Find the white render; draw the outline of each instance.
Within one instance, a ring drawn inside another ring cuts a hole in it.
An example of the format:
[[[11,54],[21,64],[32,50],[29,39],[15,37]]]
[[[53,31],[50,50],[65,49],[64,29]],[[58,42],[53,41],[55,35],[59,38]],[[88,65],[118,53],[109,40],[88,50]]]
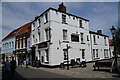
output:
[[[91,37],[91,46],[92,46],[91,52],[92,54],[91,55],[92,55],[92,59],[94,60],[95,59],[101,60],[101,59],[108,59],[111,58],[111,55],[109,51],[109,42],[108,42],[109,40],[108,40],[108,37],[105,36],[97,35],[97,34],[90,34]],[[93,35],[95,35],[96,43],[95,45],[93,40]],[[96,49],[98,49],[98,57],[96,56]],[[93,51],[93,49],[95,49],[95,56],[93,56],[93,53],[94,53]],[[106,38],[106,44],[105,44],[105,39],[104,38]],[[104,50],[108,50],[106,52]],[[107,55],[106,55],[107,54]],[[106,56],[105,55],[106,55]]]
[[[100,39],[98,40],[97,41],[98,45],[94,45],[91,43],[92,35],[94,34],[90,34],[89,31],[89,21],[85,19],[64,13],[58,11],[50,8],[51,9],[49,9],[38,17],[37,19],[33,21],[31,34],[32,46],[35,46],[36,48],[36,53],[35,53],[38,60],[40,60],[43,65],[50,65],[48,66],[61,65],[59,64],[65,61],[64,58],[63,49],[66,49],[66,46],[67,44],[72,47],[68,50],[69,62],[71,59],[75,59],[80,58],[81,61],[82,59],[82,50],[85,49],[85,57],[86,61],[91,61],[95,60],[92,56],[92,49],[97,49],[101,50],[102,49],[102,51],[100,51],[98,55],[99,55],[99,59],[105,59],[103,49],[108,49],[109,51],[108,38],[107,36],[106,39],[107,43],[106,41],[107,46],[104,45],[104,37],[100,35],[99,34]],[[72,42],[71,39],[71,34],[74,34],[79,36],[79,42]],[[49,45],[46,47],[42,48],[38,48],[38,44],[45,42]],[[46,35],[45,30],[48,29],[49,29],[50,33],[50,37],[47,41],[46,39]],[[67,36],[66,40],[63,40],[63,29],[66,30],[67,30]],[[66,15],[66,23],[62,23],[62,15]],[[86,44],[81,44],[81,38],[80,34],[83,33],[83,42]],[[46,57],[46,49],[48,49],[48,55],[49,59],[47,62]],[[45,16],[46,12],[48,16],[48,21],[46,24]],[[80,28],[79,21],[80,20],[82,20],[82,24],[83,28]],[[40,32],[40,40],[39,42],[39,37],[38,32]],[[42,56],[44,57],[44,61],[42,63]],[[41,22],[39,25],[39,17]],[[35,28],[33,25],[35,22]],[[87,37],[88,35],[88,39],[87,41]],[[34,34],[34,38],[33,36]],[[109,56],[108,57],[109,59]]]
[[[2,41],[2,52],[0,53],[5,54],[13,54],[13,52],[15,49],[15,37],[11,37],[11,38],[6,39]],[[6,45],[5,47],[5,43],[9,43]],[[3,46],[3,44],[4,44],[4,45]],[[10,46],[10,44],[11,44],[11,45]]]

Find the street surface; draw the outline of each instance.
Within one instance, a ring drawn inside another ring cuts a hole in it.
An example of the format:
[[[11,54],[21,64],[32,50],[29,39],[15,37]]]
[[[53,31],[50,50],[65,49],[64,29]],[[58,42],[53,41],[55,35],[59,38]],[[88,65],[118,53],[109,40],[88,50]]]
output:
[[[46,71],[38,69],[34,69],[28,68],[22,67],[24,68],[17,68],[15,74],[15,78],[70,78],[70,77],[58,74]]]
[[[17,79],[19,78],[23,80],[29,79],[33,78],[31,79],[40,78],[111,78],[120,79],[120,74],[110,73],[110,68],[100,68],[100,70],[96,71],[94,71],[92,65],[95,63],[87,63],[87,67],[86,68],[82,68],[77,66],[73,68],[70,67],[70,68],[68,71],[67,68],[63,69],[57,68],[48,68],[42,67],[38,68],[29,66],[29,68],[24,68],[26,67],[19,68],[21,67],[16,68],[15,76],[15,80],[19,80]],[[1,73],[2,68],[0,66],[0,79],[2,74]],[[118,60],[119,68],[120,70],[120,59]]]

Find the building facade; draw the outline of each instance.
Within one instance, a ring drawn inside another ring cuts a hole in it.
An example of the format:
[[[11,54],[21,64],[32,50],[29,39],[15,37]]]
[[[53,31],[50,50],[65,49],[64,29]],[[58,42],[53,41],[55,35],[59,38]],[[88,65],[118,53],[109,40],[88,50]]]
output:
[[[67,60],[67,56],[69,57],[69,61],[73,60],[79,60],[86,59],[86,61],[93,61],[95,60],[109,58],[109,49],[108,40],[108,36],[101,34],[103,33],[98,34],[95,32],[89,31],[89,20],[85,19],[81,17],[76,16],[72,14],[67,13],[66,11],[66,7],[62,4],[60,4],[58,10],[56,9],[50,8],[48,9],[39,16],[36,16],[35,19],[32,24],[31,34],[32,46],[34,47],[35,59],[40,61],[42,65],[47,65],[51,66],[58,65],[61,63],[66,61]],[[95,45],[94,43],[94,36],[97,37],[99,36],[100,39],[98,41],[98,38]],[[67,53],[66,49],[68,44],[71,48],[68,51],[68,56]]]
[[[22,26],[21,27],[21,28],[16,35],[15,42],[16,42],[15,45],[15,52],[17,56],[18,59],[24,59],[29,58],[30,54],[27,50],[27,45],[28,45],[27,41],[29,37],[30,39],[31,28],[31,24],[33,23],[30,22]]]
[[[4,38],[3,37],[2,43],[2,47],[1,52],[2,56],[2,60],[6,60],[6,58],[9,58],[9,60],[13,59],[11,58],[16,56],[14,55],[15,51],[15,36],[20,29],[19,27],[18,29],[16,29],[12,31]]]

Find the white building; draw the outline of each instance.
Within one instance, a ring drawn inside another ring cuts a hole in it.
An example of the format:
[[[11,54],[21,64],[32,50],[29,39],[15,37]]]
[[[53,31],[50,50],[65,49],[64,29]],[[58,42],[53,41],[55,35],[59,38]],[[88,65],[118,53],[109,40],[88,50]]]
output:
[[[16,56],[14,55],[15,47],[15,36],[18,31],[20,28],[19,28],[17,29],[16,29],[12,31],[4,38],[3,37],[2,43],[2,47],[1,52],[2,56],[4,56],[3,60],[4,59],[9,58],[10,61],[12,58],[10,58]]]
[[[90,38],[91,42],[91,54],[92,52],[91,56],[92,54],[92,59],[95,60],[107,59],[111,58],[111,55],[109,51],[109,43],[108,36],[107,36],[101,33],[103,32],[100,30],[96,31],[98,32],[94,32],[90,31],[90,36],[91,40]]]
[[[78,59],[83,60],[81,59],[86,59],[86,61],[91,61],[95,60],[96,56],[95,59],[93,56],[94,48],[97,53],[98,51],[98,58],[100,59],[104,59],[109,56],[109,55],[105,57],[104,52],[105,49],[105,54],[109,53],[108,49],[109,49],[108,41],[108,37],[106,35],[100,34],[95,34],[95,32],[93,32],[89,31],[89,20],[70,14],[66,12],[66,8],[63,4],[63,3],[59,5],[59,10],[51,8],[48,9],[39,16],[37,16],[33,22],[32,27],[31,36],[32,42],[32,46],[35,46],[35,56],[37,60],[40,60],[41,64],[51,66],[58,65],[62,62],[66,61],[67,52],[66,49],[66,45],[68,45],[72,47],[68,50],[68,54],[69,60],[70,61],[73,59],[77,60]],[[99,39],[100,40],[96,39],[96,43],[99,45],[94,45],[93,40],[94,40],[93,37],[94,34],[97,38],[99,35]],[[104,36],[106,40],[106,44],[105,46],[104,38]]]

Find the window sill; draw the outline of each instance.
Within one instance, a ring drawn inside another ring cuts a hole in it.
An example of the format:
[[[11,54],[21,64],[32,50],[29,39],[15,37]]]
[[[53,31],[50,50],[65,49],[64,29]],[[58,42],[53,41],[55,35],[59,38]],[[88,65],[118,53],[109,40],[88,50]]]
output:
[[[49,64],[49,62],[47,61],[44,63]]]
[[[83,28],[84,30],[84,27],[80,27],[78,28]]]
[[[62,42],[69,43],[69,41],[65,41],[65,40]]]
[[[84,44],[86,43],[82,43],[80,44]]]
[[[61,23],[63,24],[67,24],[69,23],[63,22]]]
[[[104,58],[108,58],[110,57],[106,57]]]
[[[101,59],[98,57],[96,58],[94,59]]]

